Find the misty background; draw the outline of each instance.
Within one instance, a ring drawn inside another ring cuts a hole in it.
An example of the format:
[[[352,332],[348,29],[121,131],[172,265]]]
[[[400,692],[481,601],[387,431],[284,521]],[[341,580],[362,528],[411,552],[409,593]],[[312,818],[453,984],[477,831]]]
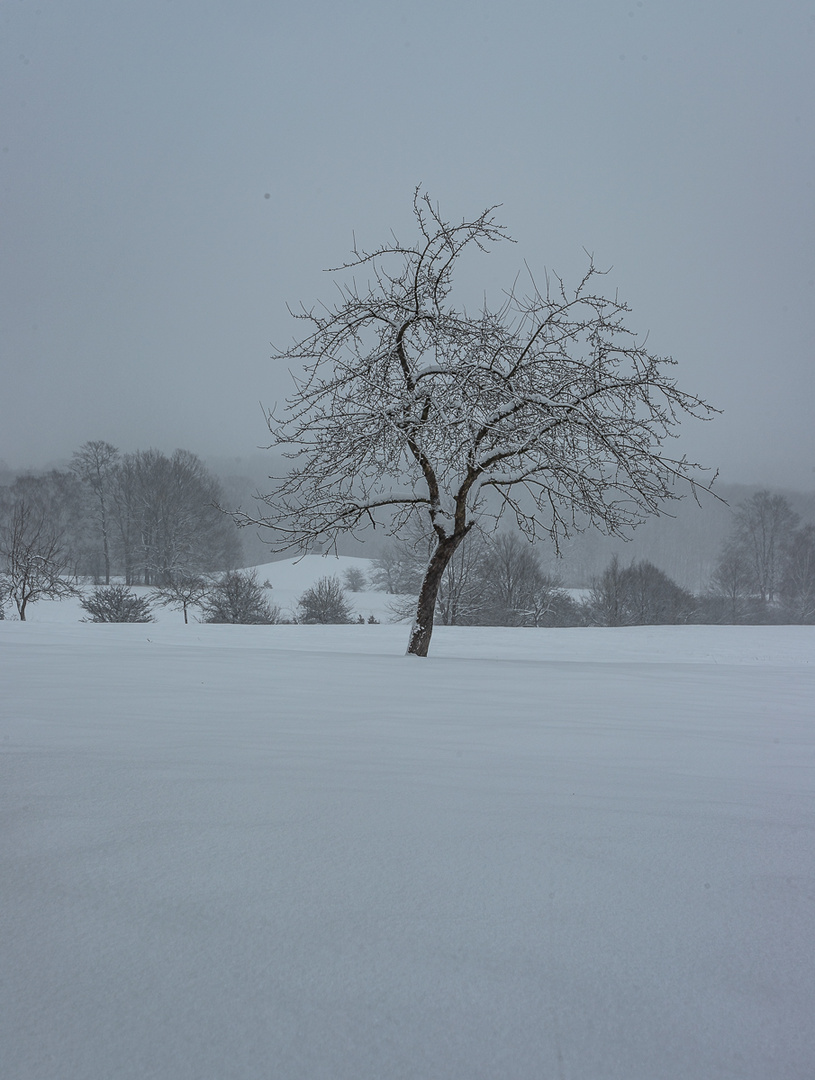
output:
[[[634,311],[629,321],[655,351],[678,359],[677,382],[723,411],[711,424],[686,423],[679,449],[720,472],[726,497],[750,484],[810,494],[815,487],[813,332],[815,320],[815,124],[815,4],[806,1],[660,4],[646,0],[358,3],[158,0],[122,4],[22,0],[2,6],[0,45],[2,93],[2,385],[0,389],[0,465],[6,472],[62,466],[85,440],[101,438],[124,450],[185,448],[209,462],[236,497],[249,496],[275,465],[259,451],[268,438],[263,411],[290,392],[290,374],[270,359],[270,342],[285,347],[297,330],[286,307],[334,297],[334,285],[324,269],[344,261],[354,240],[373,246],[390,234],[412,235],[412,190],[420,182],[452,219],[501,203],[499,218],[519,243],[474,263],[464,290],[495,299],[527,262],[538,277],[553,269],[575,285],[590,253]]]

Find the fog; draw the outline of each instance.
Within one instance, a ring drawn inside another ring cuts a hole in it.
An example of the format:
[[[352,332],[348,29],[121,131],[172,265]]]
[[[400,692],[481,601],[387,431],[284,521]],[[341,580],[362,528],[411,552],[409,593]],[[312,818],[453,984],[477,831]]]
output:
[[[502,202],[501,218],[519,243],[474,266],[466,285],[496,298],[526,261],[538,275],[549,267],[575,282],[590,250],[633,309],[631,323],[655,351],[676,357],[678,382],[724,411],[713,423],[686,425],[680,449],[720,470],[726,481],[811,490],[815,483],[813,324],[815,317],[815,131],[815,14],[811,2],[666,4],[644,1],[355,4],[143,0],[138,4],[27,2],[5,4],[0,23],[2,98],[2,382],[0,392],[0,459],[13,469],[63,462],[86,439],[106,439],[123,449],[184,447],[202,456],[247,459],[267,440],[262,410],[288,393],[289,373],[270,360],[271,342],[285,346],[295,330],[286,305],[332,298],[334,286],[322,270],[344,260],[354,238],[371,246],[390,234],[410,234],[412,189],[421,182],[451,218]]]

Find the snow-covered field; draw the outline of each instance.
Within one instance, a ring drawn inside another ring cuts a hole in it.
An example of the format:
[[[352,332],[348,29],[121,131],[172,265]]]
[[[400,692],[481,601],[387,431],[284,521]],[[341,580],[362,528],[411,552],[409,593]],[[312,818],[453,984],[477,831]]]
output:
[[[251,568],[261,583],[267,582],[272,587],[268,595],[272,604],[278,606],[284,619],[298,615],[298,598],[323,576],[336,576],[343,585],[344,572],[353,567],[367,576],[373,565],[372,560],[347,556],[328,556],[311,555],[300,558],[278,561]],[[29,607],[26,614],[27,622],[74,623],[88,617],[78,598],[57,602],[41,601]],[[371,614],[381,622],[389,622],[394,617],[391,608],[395,598],[382,591],[368,589],[357,593],[346,591],[346,598],[353,613],[367,619]],[[183,622],[183,614],[157,605],[153,610],[154,619],[162,624]],[[132,591],[142,596],[150,596],[151,588],[136,586]],[[7,605],[6,618],[16,614],[12,605]],[[93,586],[87,586],[85,592],[93,592]]]
[[[428,660],[404,657],[407,626],[184,626],[177,612],[149,625],[82,625],[76,607],[42,603],[31,609],[31,622],[0,622],[0,716],[2,840],[0,879],[0,1075],[11,1080],[270,1080],[557,1080],[812,1080],[815,1069],[815,628],[687,627],[558,630],[436,629]],[[274,596],[306,588],[275,563]]]

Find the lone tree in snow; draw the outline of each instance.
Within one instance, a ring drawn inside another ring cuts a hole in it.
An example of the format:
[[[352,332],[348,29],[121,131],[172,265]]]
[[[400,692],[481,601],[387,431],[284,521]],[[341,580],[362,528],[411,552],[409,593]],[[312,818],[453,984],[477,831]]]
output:
[[[452,276],[465,252],[509,239],[491,207],[473,219],[452,224],[418,188],[412,205],[419,236],[405,245],[395,238],[370,252],[355,245],[352,259],[336,269],[346,274],[334,307],[301,308],[295,315],[307,328],[305,336],[274,358],[303,368],[284,416],[266,414],[273,442],[294,461],[291,470],[263,500],[269,512],[236,515],[239,524],[264,526],[274,550],[310,550],[374,524],[393,534],[418,518],[434,545],[421,586],[407,652],[427,655],[439,585],[453,554],[477,524],[492,527],[508,512],[529,539],[546,534],[555,541],[592,525],[618,536],[680,495],[677,480],[700,486],[698,465],[663,452],[662,444],[685,414],[707,419],[714,412],[701,398],[679,391],[669,373],[674,361],[651,354],[624,322],[629,306],[598,291],[600,273],[591,262],[577,287],[569,292],[558,276],[511,287],[498,306],[469,311],[452,301]]]
[[[153,590],[152,599],[160,605],[182,611],[185,624],[189,623],[188,615],[191,608],[198,607],[204,602],[211,587],[209,579],[202,575],[189,575],[181,573],[173,576],[163,585]]]

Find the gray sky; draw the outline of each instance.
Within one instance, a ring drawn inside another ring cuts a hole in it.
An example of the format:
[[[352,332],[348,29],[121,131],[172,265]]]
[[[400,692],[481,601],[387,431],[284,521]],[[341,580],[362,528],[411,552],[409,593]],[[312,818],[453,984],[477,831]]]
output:
[[[815,4],[809,0],[503,0],[401,0],[299,0],[5,0],[0,4],[2,299],[0,457],[14,468],[64,460],[86,439],[106,439],[123,449],[183,447],[202,455],[250,456],[267,435],[260,406],[286,396],[289,376],[270,360],[270,343],[287,344],[295,330],[285,304],[332,297],[333,285],[322,269],[346,257],[353,237],[372,246],[393,230],[408,235],[412,190],[420,181],[450,218],[474,213],[494,202],[518,244],[481,262],[479,281],[494,295],[526,260],[538,273],[551,267],[573,281],[590,249],[633,309],[631,326],[650,333],[649,347],[678,359],[677,381],[725,411],[713,424],[686,426],[681,447],[722,471],[725,480],[815,488],[815,123]]]

